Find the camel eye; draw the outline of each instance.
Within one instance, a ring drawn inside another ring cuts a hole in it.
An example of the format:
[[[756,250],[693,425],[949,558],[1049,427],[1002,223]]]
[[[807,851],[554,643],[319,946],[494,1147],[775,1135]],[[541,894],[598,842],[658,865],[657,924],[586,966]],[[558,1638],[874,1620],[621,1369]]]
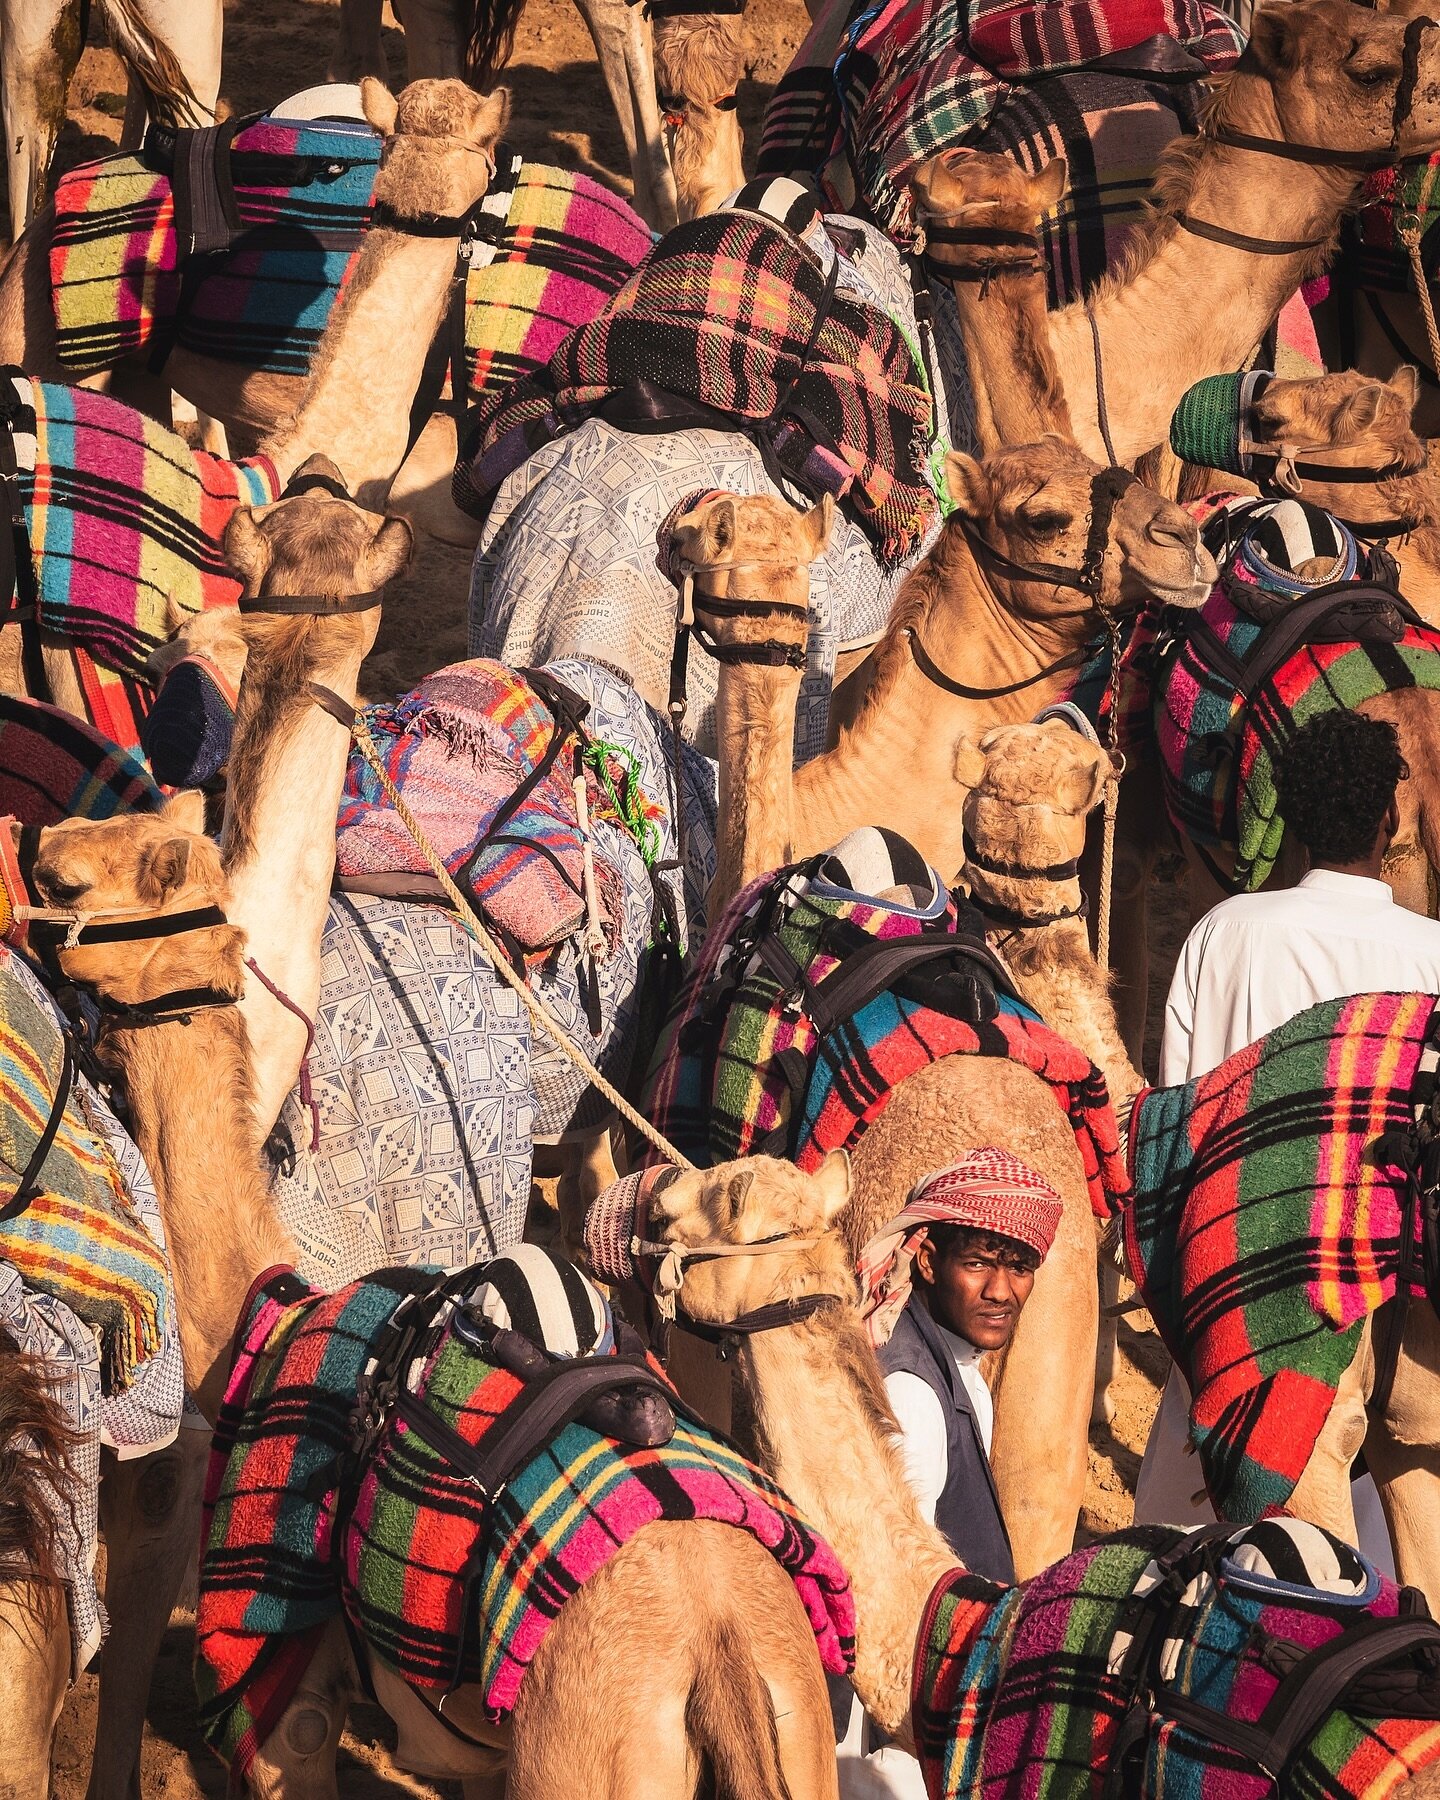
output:
[[[1031,534],[1039,536],[1054,536],[1066,529],[1072,523],[1070,515],[1049,508],[1038,508],[1034,510],[1023,510],[1019,516],[1019,523]]]
[[[89,883],[74,883],[47,876],[36,870],[36,881],[50,897],[54,904],[60,906],[68,906],[79,900],[88,890]]]
[[[1363,87],[1376,88],[1399,80],[1400,72],[1398,68],[1382,66],[1362,69],[1350,68],[1346,71],[1352,80]]]

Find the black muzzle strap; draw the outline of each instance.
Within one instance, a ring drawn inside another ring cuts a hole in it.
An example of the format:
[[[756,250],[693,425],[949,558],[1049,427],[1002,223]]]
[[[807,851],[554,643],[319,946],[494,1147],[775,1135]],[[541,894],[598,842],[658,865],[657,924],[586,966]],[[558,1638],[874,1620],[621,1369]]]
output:
[[[344,595],[270,595],[242,596],[236,605],[242,614],[325,617],[365,612],[381,606],[384,595],[382,589]]]

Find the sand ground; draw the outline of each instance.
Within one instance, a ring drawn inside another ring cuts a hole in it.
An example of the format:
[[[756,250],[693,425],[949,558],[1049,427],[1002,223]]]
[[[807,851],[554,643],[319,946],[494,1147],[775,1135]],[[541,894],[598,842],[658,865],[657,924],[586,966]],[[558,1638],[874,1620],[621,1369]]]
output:
[[[506,79],[515,96],[510,139],[529,156],[580,169],[624,192],[629,188],[622,142],[582,19],[568,0],[529,0]],[[335,0],[227,0],[222,112],[253,112],[323,78],[335,27]],[[399,691],[429,670],[464,656],[468,555],[426,542],[408,578],[396,585],[366,677],[367,692]],[[1133,1484],[1166,1359],[1143,1314],[1121,1325],[1122,1364],[1113,1425],[1094,1431],[1082,1530],[1093,1533],[1129,1522]],[[178,1614],[164,1647],[150,1706],[143,1760],[145,1800],[223,1800],[225,1773],[197,1736],[190,1668],[194,1640],[188,1615]],[[103,153],[117,142],[125,85],[117,59],[97,39],[86,50],[70,92],[70,120],[59,151],[63,167]],[[459,1786],[425,1784],[395,1770],[387,1752],[386,1721],[374,1708],[361,1708],[352,1718],[340,1755],[340,1790],[347,1800],[400,1800],[401,1795],[458,1800]],[[753,143],[771,86],[806,32],[802,0],[750,0],[746,15],[759,47],[750,78],[741,86],[739,108],[747,139]],[[98,1675],[82,1676],[68,1703],[57,1746],[56,1800],[84,1800],[93,1733]],[[1174,889],[1159,890],[1151,1016],[1156,1018],[1184,924]],[[403,78],[403,40],[387,5],[386,44],[393,76]]]

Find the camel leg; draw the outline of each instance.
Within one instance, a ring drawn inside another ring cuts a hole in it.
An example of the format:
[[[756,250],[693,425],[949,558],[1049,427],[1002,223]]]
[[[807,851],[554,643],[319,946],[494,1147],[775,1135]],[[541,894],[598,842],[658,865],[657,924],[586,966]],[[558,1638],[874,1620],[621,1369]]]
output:
[[[351,1698],[359,1686],[344,1626],[338,1620],[325,1630],[298,1689],[251,1767],[247,1784],[251,1800],[340,1800],[335,1761]]]
[[[0,0],[0,109],[7,153],[8,191],[12,238],[18,238],[42,203],[55,144],[66,117],[68,87],[81,53],[80,0]]]
[[[457,456],[456,422],[448,415],[436,414],[429,420],[392,483],[386,509],[407,518],[414,527],[437,540],[472,552],[479,543],[481,527],[479,521],[462,512],[451,498],[451,481]]]
[[[656,91],[651,27],[639,7],[626,4],[624,0],[575,0],[596,47],[598,60],[619,122],[631,168],[635,208],[655,230],[668,231],[677,221],[677,195],[663,140]]]
[[[1120,1299],[1120,1273],[1112,1258],[1101,1252],[1099,1264],[1099,1309],[1095,1374],[1090,1420],[1092,1426],[1107,1426],[1114,1420],[1115,1406],[1111,1392],[1118,1368],[1118,1315],[1115,1311]]]
[[[36,214],[24,240],[17,245],[0,275],[0,360],[23,367],[34,379],[63,382],[69,378],[58,358],[49,266],[49,248],[54,210],[48,201]],[[0,78],[8,74],[8,66],[0,71]]]
[[[141,0],[134,10],[151,39],[174,55],[201,115],[188,121],[197,124],[214,120],[220,84],[223,31],[223,8],[220,0]],[[143,85],[127,58],[124,37],[117,37],[116,47],[127,66],[127,106],[121,141],[122,149],[136,149],[143,137],[148,114]]]
[[[388,70],[381,32],[383,8],[383,0],[341,0],[336,42],[327,66],[326,79],[331,82],[358,82],[367,75],[388,82]]]
[[[1435,1422],[1440,1414],[1440,1320],[1424,1300],[1411,1301],[1392,1393],[1383,1419],[1372,1419],[1365,1445],[1367,1463],[1377,1484],[1395,1552],[1397,1575],[1402,1582],[1422,1589],[1433,1611],[1440,1614],[1440,1433]],[[1374,1318],[1373,1333],[1378,1339],[1385,1330],[1388,1315],[1384,1310]]]
[[[1331,1409],[1286,1507],[1292,1515],[1318,1525],[1353,1545],[1359,1544],[1349,1470],[1366,1437],[1366,1397],[1374,1378],[1367,1333],[1353,1362],[1341,1377]]]
[[[465,48],[460,27],[460,10],[452,0],[403,0],[407,78],[409,82],[427,78],[446,79],[463,79],[465,75]]]
[[[100,1515],[107,1548],[106,1603],[112,1625],[102,1655],[95,1751],[86,1800],[140,1800],[140,1751],[153,1669],[184,1576],[196,1566],[201,1496],[209,1446],[208,1433],[184,1429],[172,1446],[147,1456],[122,1462],[109,1459],[100,1488]]]
[[[0,1583],[0,1800],[48,1800],[53,1742],[70,1675],[71,1645],[66,1604],[62,1590],[26,1581]]]

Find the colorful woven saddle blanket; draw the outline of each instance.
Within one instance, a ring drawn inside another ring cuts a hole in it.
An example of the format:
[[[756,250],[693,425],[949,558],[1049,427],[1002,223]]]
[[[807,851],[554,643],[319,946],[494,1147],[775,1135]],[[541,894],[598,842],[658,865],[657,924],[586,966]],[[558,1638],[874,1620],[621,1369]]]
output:
[[[615,423],[653,431],[659,418],[675,431],[698,425],[744,428],[761,444],[777,484],[786,477],[809,493],[830,492],[855,516],[883,566],[891,569],[914,553],[939,513],[926,473],[934,413],[926,381],[905,334],[886,312],[836,288],[836,265],[827,278],[813,253],[786,226],[754,212],[724,211],[685,223],[665,236],[596,319],[567,338],[548,364],[531,379],[480,400],[457,467],[454,496],[461,507],[483,518],[503,479],[538,451],[597,413]]]
[[[153,132],[142,152],[112,156],[73,170],[57,185],[51,263],[58,354],[78,376],[148,351],[160,362],[171,347],[281,375],[304,376],[356,257],[368,223],[381,142],[363,120],[300,124],[272,116],[245,122],[228,145],[210,136],[230,228],[228,246],[196,257],[181,249],[187,234],[176,213],[174,138]],[[652,234],[629,205],[585,175],[530,162],[501,145],[491,188],[477,211],[463,290],[463,358],[470,393],[517,379],[544,364],[568,331],[594,316],[648,251]]]
[[[986,142],[980,135],[1019,91],[1109,60],[1110,72],[1135,75],[1142,91],[1190,74],[1195,82],[1235,64],[1244,38],[1222,11],[1199,0],[1072,0],[1040,9],[1012,0],[891,0],[877,7],[852,6],[837,48],[836,21],[823,12],[771,98],[757,167],[761,173],[814,176],[834,205],[867,212],[904,243],[916,241],[907,183],[914,168],[929,155],[963,142]],[[991,148],[1010,148],[1007,137],[1041,146],[1047,158],[1093,135],[1070,120],[1062,143],[1044,136],[1043,113],[1023,110]],[[1061,116],[1112,104],[1131,108],[1139,102],[1099,88],[1056,94]],[[1078,204],[1081,213],[1106,198],[1089,190],[1094,154],[1082,155]],[[1175,104],[1147,93],[1145,104],[1171,112]],[[1194,95],[1181,104],[1193,121]]]
[[[1405,689],[1440,689],[1440,634],[1424,624],[1400,598],[1357,580],[1333,583],[1292,601],[1261,593],[1223,577],[1200,612],[1172,616],[1173,629],[1158,649],[1155,724],[1167,810],[1176,829],[1197,845],[1234,855],[1233,875],[1216,874],[1238,891],[1261,887],[1273,869],[1286,833],[1275,788],[1275,764],[1302,725],[1327,710],[1355,708],[1378,695]]]
[[[29,1287],[59,1299],[98,1336],[103,1392],[118,1393],[129,1387],[138,1367],[163,1352],[173,1332],[173,1301],[165,1255],[133,1207],[119,1163],[89,1107],[72,1044],[49,997],[8,949],[0,962],[0,1226],[0,1255],[14,1266]]]
[[[985,949],[983,920],[946,890],[939,876],[896,834],[867,827],[848,836],[834,851],[763,877],[747,886],[711,930],[660,1036],[646,1084],[645,1115],[692,1160],[703,1167],[751,1154],[778,1155],[813,1170],[832,1149],[852,1147],[883,1111],[901,1080],[951,1054],[1003,1057],[1028,1068],[1047,1083],[1074,1130],[1095,1212],[1106,1217],[1128,1191],[1117,1126],[1103,1077],[1084,1054],[1054,1033],[1019,999]]]
[[[447,1277],[433,1271],[384,1271],[331,1295],[314,1294],[290,1276],[251,1309],[211,1451],[197,1628],[197,1673],[202,1731],[240,1778],[299,1681],[319,1630],[344,1609],[368,1652],[432,1695],[479,1682],[492,1720],[512,1712],[525,1671],[566,1600],[644,1526],[658,1520],[715,1520],[750,1533],[795,1580],[827,1669],[843,1673],[853,1658],[854,1611],[845,1575],[830,1550],[767,1477],[668,1398],[675,1431],[622,1429],[612,1416],[573,1410],[500,1481],[492,1472],[529,1380],[556,1378],[540,1319],[560,1317],[568,1337],[560,1354],[589,1364],[588,1381],[616,1350],[607,1307],[585,1278],[528,1246],[517,1255]],[[645,1380],[651,1398],[662,1384],[643,1359],[615,1379]]]
[[[1400,227],[1419,229],[1421,264],[1432,286],[1440,274],[1440,152],[1371,174],[1365,181],[1360,210],[1343,222],[1339,264],[1341,280],[1365,290],[1413,294],[1414,280],[1409,251],[1400,236]]]
[[[47,827],[69,817],[104,819],[132,811],[158,809],[163,798],[141,755],[119,747],[87,723],[56,707],[18,697],[0,695],[0,818],[12,817],[24,825]]]
[[[584,857],[587,835],[579,817],[575,781],[583,781],[587,818],[624,824],[656,860],[658,806],[641,789],[634,761],[624,749],[593,741],[583,725],[590,703],[543,671],[517,672],[479,658],[432,674],[400,701],[368,709],[367,719],[390,778],[449,871],[510,941],[528,951],[545,950],[571,935],[585,919]],[[406,872],[434,881],[429,866],[364,758],[355,751],[350,758],[337,823],[337,870],[343,885]],[[620,873],[591,837],[591,858],[607,941],[613,949],[621,925]]]
[[[1188,1084],[1142,1092],[1128,1127],[1134,1198],[1123,1213],[1128,1268],[1192,1392],[1190,1430],[1210,1497],[1220,1517],[1251,1521],[1286,1503],[1313,1450],[1343,1372],[1355,1358],[1365,1319],[1395,1294],[1406,1267],[1410,1292],[1423,1293],[1427,1202],[1417,1191],[1417,1111],[1428,1107],[1435,1091],[1437,997],[1382,992],[1316,1005]]]
[[[1073,1554],[1021,1586],[1008,1589],[959,1570],[941,1582],[927,1608],[915,1664],[912,1713],[916,1742],[930,1800],[980,1800],[981,1796],[1022,1793],[1037,1800],[1072,1800],[1076,1795],[1196,1796],[1198,1800],[1262,1800],[1275,1793],[1329,1800],[1389,1791],[1440,1758],[1440,1692],[1434,1652],[1440,1636],[1416,1590],[1399,1590],[1351,1547],[1311,1524],[1277,1518],[1241,1530],[1222,1524],[1189,1535],[1166,1525],[1128,1529]]]

